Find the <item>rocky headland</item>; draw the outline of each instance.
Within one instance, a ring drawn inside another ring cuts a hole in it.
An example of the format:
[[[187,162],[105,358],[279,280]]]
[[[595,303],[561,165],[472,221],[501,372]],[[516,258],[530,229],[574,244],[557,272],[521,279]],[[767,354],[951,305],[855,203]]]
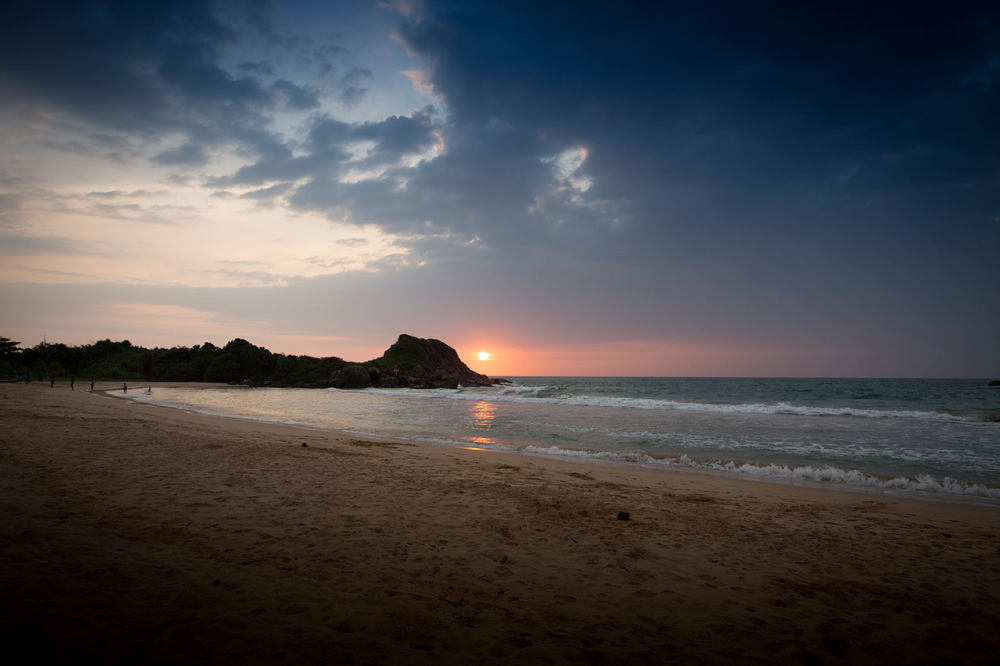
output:
[[[440,340],[420,338],[402,333],[398,339],[381,357],[363,364],[350,364],[334,373],[330,380],[330,386],[343,389],[362,389],[370,387],[391,388],[456,388],[460,386],[486,386],[504,382],[473,371],[461,360],[456,350]]]

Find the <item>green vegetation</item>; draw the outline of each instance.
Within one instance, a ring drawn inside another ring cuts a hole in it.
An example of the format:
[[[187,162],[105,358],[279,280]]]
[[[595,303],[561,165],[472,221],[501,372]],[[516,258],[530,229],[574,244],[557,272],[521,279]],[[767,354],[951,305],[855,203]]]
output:
[[[364,366],[373,365],[381,371],[385,371],[395,366],[401,367],[428,366],[432,365],[425,346],[419,339],[409,335],[403,334],[381,357],[368,362]]]
[[[136,346],[127,340],[120,342],[103,340],[87,345],[72,347],[59,343],[41,343],[31,348],[21,349],[18,342],[0,336],[0,376],[29,376],[34,380],[51,377],[124,381],[173,381],[248,382],[288,386],[325,386],[333,373],[348,364],[338,357],[321,358],[276,354],[237,337],[221,348],[209,342],[191,347],[156,348],[150,349]]]

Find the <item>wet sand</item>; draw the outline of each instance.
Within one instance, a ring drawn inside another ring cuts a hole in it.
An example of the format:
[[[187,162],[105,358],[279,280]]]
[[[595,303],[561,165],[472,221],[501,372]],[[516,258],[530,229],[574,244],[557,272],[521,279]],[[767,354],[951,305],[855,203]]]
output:
[[[0,623],[8,663],[54,662],[427,663],[748,663],[992,663],[1000,648],[1000,509],[742,481],[666,471],[595,465],[482,451],[368,441],[335,433],[193,414],[92,394],[81,381],[73,392],[64,384],[0,385]]]

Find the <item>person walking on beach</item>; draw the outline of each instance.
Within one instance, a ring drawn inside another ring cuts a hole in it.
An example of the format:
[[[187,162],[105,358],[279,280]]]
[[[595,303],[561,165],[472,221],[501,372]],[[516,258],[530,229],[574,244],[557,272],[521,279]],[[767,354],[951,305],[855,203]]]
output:
[[[127,383],[125,382],[123,382],[123,393],[127,393]]]
[[[54,388],[55,376],[53,373],[51,376],[50,384],[50,388]]]
[[[94,385],[95,383],[93,378],[90,383],[90,391],[92,392],[94,389]]]
[[[76,389],[74,388],[75,382],[75,378],[73,377],[71,377],[70,385],[71,389],[71,391],[74,391]]]

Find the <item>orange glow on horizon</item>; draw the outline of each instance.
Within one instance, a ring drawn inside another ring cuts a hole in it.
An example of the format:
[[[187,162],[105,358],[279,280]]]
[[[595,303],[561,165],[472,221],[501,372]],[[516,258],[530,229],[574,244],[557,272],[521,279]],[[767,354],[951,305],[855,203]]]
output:
[[[473,370],[495,378],[526,376],[615,376],[619,377],[658,376],[696,377],[709,376],[798,376],[804,374],[801,369],[838,355],[836,349],[804,346],[797,348],[750,345],[745,346],[673,340],[638,340],[575,344],[564,344],[557,347],[532,344],[518,345],[481,339],[466,346],[460,356],[471,359],[469,365]],[[479,361],[479,349],[491,349],[488,361]]]

